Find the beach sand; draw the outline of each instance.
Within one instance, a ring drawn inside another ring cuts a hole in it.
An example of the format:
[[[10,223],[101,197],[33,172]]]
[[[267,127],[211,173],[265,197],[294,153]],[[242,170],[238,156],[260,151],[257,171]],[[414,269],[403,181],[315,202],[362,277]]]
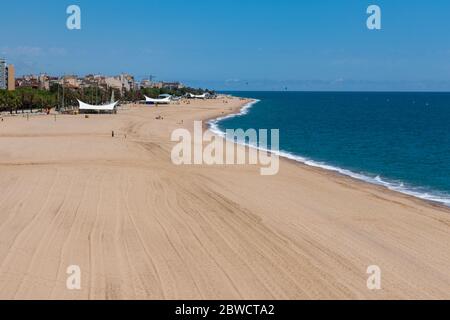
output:
[[[236,111],[246,102],[233,97],[225,104],[222,99],[159,107],[131,106],[115,115],[59,116],[9,117],[0,123],[0,298],[5,299],[402,299],[450,299],[450,211],[446,208],[319,169],[309,167],[287,160],[281,160],[279,174],[261,177],[258,165],[215,166],[174,166],[169,156],[174,143],[169,140],[172,130],[183,127],[192,130],[194,120],[208,119]],[[381,267],[381,290],[368,290],[366,283],[369,275],[365,272],[370,264]],[[81,271],[81,290],[67,290],[67,267],[78,265]]]

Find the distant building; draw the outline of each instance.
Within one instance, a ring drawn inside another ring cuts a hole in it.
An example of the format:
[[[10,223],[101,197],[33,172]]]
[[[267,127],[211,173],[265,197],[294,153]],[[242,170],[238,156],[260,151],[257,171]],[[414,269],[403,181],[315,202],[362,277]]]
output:
[[[141,88],[147,88],[166,89],[173,90],[182,89],[185,87],[182,83],[178,82],[162,82],[164,81],[157,82],[153,82],[149,80],[143,79],[140,84]]]
[[[63,77],[63,85],[66,87],[70,88],[77,89],[80,87],[80,83],[77,76],[73,75],[68,75]]]
[[[40,76],[32,75],[27,75],[20,78],[16,79],[15,84],[16,82],[16,87],[24,88],[23,87],[38,89],[40,88],[39,77]]]
[[[7,89],[10,91],[14,91],[15,89],[15,69],[13,65],[8,65],[7,70]]]
[[[106,77],[105,77],[101,75],[96,75],[90,74],[79,80],[81,81],[80,86],[82,88],[87,88],[94,87],[101,88],[106,90],[108,87],[106,80]]]
[[[155,82],[151,84],[151,87],[154,88],[161,89],[163,87],[163,83],[161,82]]]
[[[179,82],[162,82],[162,88],[171,89],[171,90],[182,89],[184,88],[184,85]]]
[[[127,91],[133,90],[135,87],[135,82],[134,77],[128,74],[121,74],[120,76],[122,83],[123,89]]]
[[[120,78],[121,77],[106,77],[105,80],[107,87],[110,88],[121,90],[122,90],[122,82]]]
[[[142,88],[152,88],[152,81],[145,79],[141,81],[140,86]]]
[[[105,78],[105,81],[108,88],[118,89],[122,92],[133,90],[135,89],[135,82],[134,77],[128,74],[121,74],[121,75],[113,77],[109,77]]]
[[[5,59],[0,59],[0,89],[6,90],[6,89],[11,91],[15,90],[15,69],[13,65],[7,65]]]
[[[125,73],[115,76],[110,77],[102,75],[89,74],[80,78],[75,75],[66,75],[62,77],[51,77],[46,74],[34,75],[26,75],[15,79],[15,69],[13,65],[7,65],[5,59],[0,59],[0,89],[5,89],[14,90],[18,88],[24,87],[36,89],[49,90],[54,85],[64,86],[65,88],[78,89],[84,89],[92,87],[105,90],[110,89],[120,90],[121,94],[130,91],[137,91],[142,88],[175,89],[181,89],[185,86],[179,82],[156,82],[149,80],[143,80],[140,82],[135,81],[134,76]]]
[[[50,88],[50,78],[46,74],[42,74],[38,76],[38,78],[39,88],[45,90],[49,90]]]
[[[0,89],[4,89],[3,90],[7,89],[7,73],[6,62],[4,59],[0,59]]]

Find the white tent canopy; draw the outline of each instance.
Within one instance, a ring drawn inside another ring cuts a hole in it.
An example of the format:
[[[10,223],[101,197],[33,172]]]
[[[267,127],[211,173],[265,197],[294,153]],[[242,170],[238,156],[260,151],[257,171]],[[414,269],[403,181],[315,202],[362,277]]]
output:
[[[102,111],[113,111],[115,108],[118,102],[117,100],[116,102],[104,105],[93,105],[87,104],[79,100],[78,99],[79,105],[79,110],[83,110]]]
[[[146,99],[146,103],[161,104],[169,104],[171,101],[171,97],[170,95],[162,95],[160,96],[161,98],[156,99],[150,98],[144,95],[145,99]],[[165,96],[163,97],[161,96]]]
[[[189,93],[188,96],[189,98],[194,99],[205,99],[209,96],[207,95],[209,94],[205,93],[201,95],[195,95],[191,93]]]

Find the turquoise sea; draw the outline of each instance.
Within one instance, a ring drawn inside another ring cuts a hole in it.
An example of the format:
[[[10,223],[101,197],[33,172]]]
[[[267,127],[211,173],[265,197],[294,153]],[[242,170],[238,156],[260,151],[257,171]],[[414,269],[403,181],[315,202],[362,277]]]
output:
[[[211,123],[214,130],[237,129],[280,129],[280,154],[306,164],[340,172],[347,175],[421,198],[443,203],[450,206],[450,93],[411,93],[337,92],[226,92],[238,96],[253,98],[260,101],[243,110],[241,114],[225,118]]]

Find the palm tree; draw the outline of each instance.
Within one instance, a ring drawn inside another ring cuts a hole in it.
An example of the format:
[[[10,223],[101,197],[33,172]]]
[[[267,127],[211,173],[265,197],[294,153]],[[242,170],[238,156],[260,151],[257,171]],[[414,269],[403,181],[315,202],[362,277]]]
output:
[[[17,113],[17,110],[20,105],[20,99],[17,94],[13,91],[7,91],[5,95],[5,106],[9,108],[11,115],[13,112]]]
[[[15,113],[17,113],[17,109],[21,106],[21,101],[19,96],[13,91],[12,93],[11,91],[11,109],[12,107],[15,111]]]

